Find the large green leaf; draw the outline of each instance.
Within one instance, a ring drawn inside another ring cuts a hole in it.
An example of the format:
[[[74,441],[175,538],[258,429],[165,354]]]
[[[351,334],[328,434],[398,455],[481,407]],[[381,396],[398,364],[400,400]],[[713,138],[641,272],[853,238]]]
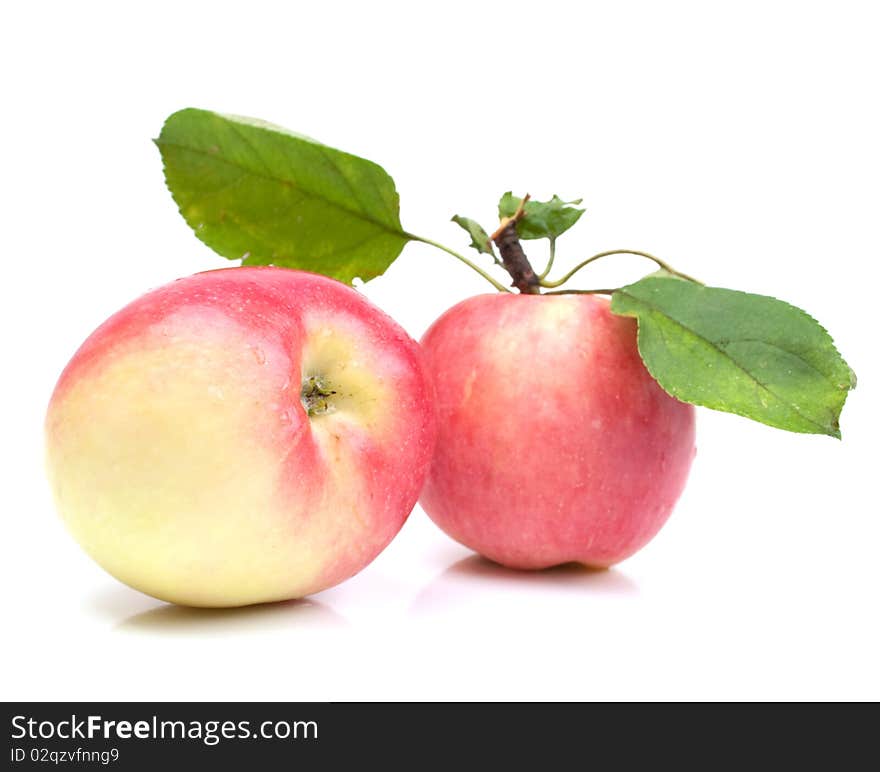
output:
[[[585,210],[576,208],[571,204],[581,204],[581,198],[568,202],[563,201],[555,194],[550,201],[544,202],[530,200],[525,203],[522,217],[516,224],[518,236],[524,240],[546,238],[554,240],[577,222]],[[498,209],[499,217],[513,217],[522,200],[508,191],[500,199]]]
[[[162,155],[167,184],[184,218],[200,239],[224,257],[252,265],[269,264],[314,271],[351,283],[356,276],[366,281],[383,273],[398,255],[409,238],[400,226],[398,197],[392,178],[378,165],[261,121],[189,108],[169,116],[156,142]]]
[[[649,372],[669,394],[685,402],[742,415],[772,426],[796,432],[825,434],[840,438],[839,416],[849,390],[855,386],[855,375],[836,350],[829,334],[805,312],[775,298],[704,286],[664,274],[654,274],[613,293],[611,311],[638,319],[638,347]]]

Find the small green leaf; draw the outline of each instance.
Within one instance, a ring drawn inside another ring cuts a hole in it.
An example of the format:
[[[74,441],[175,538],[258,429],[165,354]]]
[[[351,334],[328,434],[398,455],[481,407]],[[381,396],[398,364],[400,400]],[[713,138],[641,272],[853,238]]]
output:
[[[189,108],[169,116],[156,142],[162,155],[167,185],[184,218],[201,240],[224,257],[252,265],[271,264],[317,272],[350,283],[358,276],[365,281],[384,273],[410,238],[400,226],[398,196],[392,178],[378,165],[261,121]]]
[[[805,312],[775,298],[724,289],[707,287],[663,273],[651,275],[612,294],[612,312],[638,319],[638,349],[650,373],[669,394],[685,402],[741,415],[772,426],[795,432],[825,434],[840,438],[839,417],[849,390],[855,387],[856,377],[837,351],[829,334]]]
[[[585,210],[576,208],[572,204],[581,204],[582,198],[566,203],[554,195],[549,202],[541,202],[530,200],[525,204],[524,215],[517,223],[517,233],[521,239],[528,240],[544,238],[555,239],[575,224]],[[514,196],[511,192],[506,192],[500,200],[498,209],[500,218],[513,217],[522,199]]]
[[[470,246],[479,252],[493,256],[495,256],[489,236],[483,228],[474,220],[458,215],[454,215],[451,220],[467,231],[471,238],[471,242]]]

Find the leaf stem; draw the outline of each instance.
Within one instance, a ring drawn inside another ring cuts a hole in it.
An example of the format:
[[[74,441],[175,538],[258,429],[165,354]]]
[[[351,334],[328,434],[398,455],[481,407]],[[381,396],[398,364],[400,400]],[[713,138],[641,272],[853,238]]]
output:
[[[554,263],[555,255],[556,239],[553,237],[549,238],[550,243],[549,250],[549,259],[547,264],[543,271],[537,276],[542,284],[543,281],[549,273]]]
[[[412,240],[432,246],[445,252],[453,256],[479,274],[496,288],[499,292],[510,292],[510,290],[466,257],[450,248],[438,242],[419,236],[408,233],[406,235]]]
[[[552,281],[548,281],[542,277],[541,282],[541,286],[549,288],[553,288],[561,286],[574,276],[577,272],[591,263],[602,258],[612,255],[621,254],[629,254],[643,257],[652,261],[662,269],[678,277],[701,285],[702,283],[690,276],[676,270],[663,260],[649,253],[637,250],[621,249],[616,249],[598,253],[583,261],[576,266],[558,280]]]
[[[565,290],[556,290],[543,293],[547,295],[558,295],[575,294],[592,295],[596,294],[607,295],[611,295],[619,290],[617,289],[594,289],[588,290],[569,289]]]

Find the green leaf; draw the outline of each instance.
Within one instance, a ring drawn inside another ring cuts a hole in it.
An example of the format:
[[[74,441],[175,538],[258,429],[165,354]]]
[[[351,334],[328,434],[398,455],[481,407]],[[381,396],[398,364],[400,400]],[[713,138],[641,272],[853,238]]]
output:
[[[517,233],[522,240],[546,238],[553,240],[570,228],[577,222],[585,210],[576,208],[570,205],[581,203],[582,199],[565,202],[555,195],[547,203],[530,200],[525,204],[524,215],[517,223]],[[522,200],[508,192],[499,200],[499,217],[513,217]]]
[[[774,298],[724,289],[707,287],[663,273],[651,275],[612,294],[612,312],[638,319],[638,348],[648,370],[667,392],[682,401],[740,415],[792,432],[825,434],[840,438],[839,416],[849,390],[855,387],[856,377],[835,348],[830,335],[804,311]]]
[[[468,232],[471,237],[471,242],[470,246],[479,252],[495,257],[490,238],[484,229],[474,220],[459,215],[455,215],[450,219]]]
[[[399,224],[399,199],[392,178],[378,165],[264,122],[189,108],[169,116],[156,142],[162,155],[167,185],[185,220],[201,240],[224,257],[252,265],[271,264],[317,272],[350,283],[358,276],[365,281],[384,273],[410,238]]]

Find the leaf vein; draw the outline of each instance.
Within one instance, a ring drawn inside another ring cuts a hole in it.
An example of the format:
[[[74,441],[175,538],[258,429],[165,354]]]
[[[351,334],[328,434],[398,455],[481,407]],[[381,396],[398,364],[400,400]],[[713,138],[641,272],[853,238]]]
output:
[[[820,370],[811,363],[806,360],[799,354],[775,343],[754,338],[737,338],[728,340],[729,343],[759,343],[776,349],[794,357],[805,365],[828,381],[836,388],[838,387],[837,381],[829,374]]]
[[[801,412],[799,408],[782,397],[752,373],[735,358],[710,339],[699,333],[682,322],[667,314],[664,310],[645,300],[621,289],[618,292],[647,307],[651,310],[661,315],[708,345],[729,361],[749,378],[778,402],[792,410],[807,422],[825,432],[827,427]]]
[[[162,140],[161,145],[165,147],[171,147],[187,152],[206,157],[215,162],[220,162],[237,169],[243,172],[280,185],[291,185],[332,207],[340,210],[355,218],[360,219],[390,234],[406,239],[411,238],[401,229],[393,228],[363,212],[354,210],[311,190],[303,188],[293,181],[265,172],[258,171],[224,157],[213,154],[206,151],[189,146]]]

